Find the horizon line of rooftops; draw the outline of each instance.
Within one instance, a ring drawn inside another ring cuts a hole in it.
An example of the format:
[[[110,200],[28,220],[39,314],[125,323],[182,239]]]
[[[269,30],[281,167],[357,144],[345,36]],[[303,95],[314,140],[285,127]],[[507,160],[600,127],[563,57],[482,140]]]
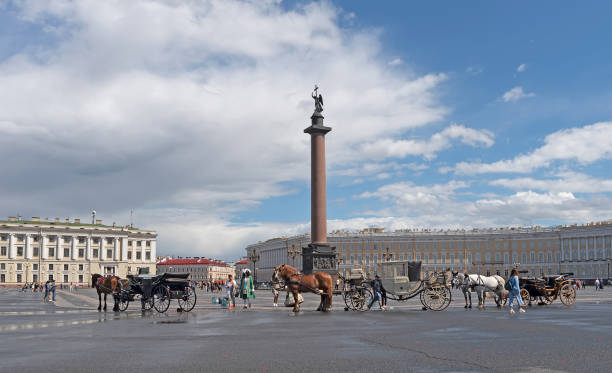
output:
[[[384,236],[400,236],[407,233],[423,235],[435,234],[450,235],[463,234],[467,235],[488,233],[499,234],[532,233],[547,233],[558,232],[564,229],[585,228],[589,227],[612,226],[612,219],[607,221],[593,222],[582,224],[560,225],[545,227],[539,225],[526,227],[518,226],[514,227],[510,226],[506,227],[479,228],[465,229],[441,229],[417,228],[397,229],[393,231],[385,232],[385,228],[375,227],[365,228],[361,230],[355,231],[344,229],[338,230],[334,230],[328,233],[328,237],[338,237],[359,236],[366,235],[371,236],[375,235]],[[273,238],[248,245],[247,247],[255,246],[260,244],[277,240],[285,240],[304,237],[310,237],[310,232],[299,234],[291,236],[282,236]]]
[[[179,256],[175,258],[173,257],[170,258],[166,257],[162,259],[155,264],[160,265],[210,265],[225,266],[229,266],[228,262],[222,260],[214,259],[203,257],[185,257]]]

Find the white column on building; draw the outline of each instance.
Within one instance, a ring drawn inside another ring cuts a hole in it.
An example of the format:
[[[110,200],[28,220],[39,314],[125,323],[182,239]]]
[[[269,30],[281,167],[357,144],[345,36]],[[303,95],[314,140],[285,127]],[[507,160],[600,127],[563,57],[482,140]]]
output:
[[[589,258],[589,248],[590,250],[589,243],[590,237],[586,237],[585,242],[586,247],[585,258],[586,259],[588,260]]]
[[[30,234],[26,234],[25,238],[26,242],[25,251],[25,259],[32,259],[33,255],[32,250],[32,237]]]
[[[9,236],[9,259],[15,259],[16,257],[16,249],[15,242],[16,238],[14,233],[10,233]]]
[[[77,258],[77,248],[78,236],[73,236],[75,235],[71,236],[71,258],[72,260],[76,260]]]
[[[91,260],[91,238],[92,237],[88,236],[86,238],[86,248],[85,252],[86,260]]]
[[[128,239],[127,237],[123,237],[121,240],[121,261],[127,261],[128,243]]]
[[[156,260],[156,240],[151,240],[151,260],[154,264]]]
[[[47,237],[45,234],[41,234],[40,240],[40,244],[39,255],[41,255],[41,258],[44,259],[48,259],[47,239]]]
[[[105,260],[106,258],[104,247],[104,242],[105,238],[104,237],[100,237],[99,240],[99,256],[100,260]]]
[[[143,240],[141,242],[141,261],[144,262],[145,262],[145,258],[146,242],[147,241]]]
[[[119,239],[116,237],[114,237],[114,242],[113,255],[113,259],[114,261],[118,261],[119,259]]]
[[[573,254],[573,239],[571,237],[568,239],[569,243],[569,252],[570,258],[568,259],[572,260],[574,259]]]
[[[62,238],[60,235],[57,235],[56,238],[56,259],[58,259],[58,260],[62,258],[63,253],[59,253],[62,249],[62,244],[61,246]]]

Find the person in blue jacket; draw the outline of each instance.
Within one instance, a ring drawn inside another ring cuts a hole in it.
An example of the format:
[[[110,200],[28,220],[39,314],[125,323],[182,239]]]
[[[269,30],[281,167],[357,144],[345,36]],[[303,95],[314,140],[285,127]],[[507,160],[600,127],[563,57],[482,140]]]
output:
[[[510,314],[514,314],[515,312],[513,308],[514,300],[515,298],[518,304],[520,313],[524,313],[525,311],[523,307],[524,305],[520,293],[519,281],[518,276],[518,272],[515,267],[511,272],[510,278],[508,280],[510,284],[509,299]]]

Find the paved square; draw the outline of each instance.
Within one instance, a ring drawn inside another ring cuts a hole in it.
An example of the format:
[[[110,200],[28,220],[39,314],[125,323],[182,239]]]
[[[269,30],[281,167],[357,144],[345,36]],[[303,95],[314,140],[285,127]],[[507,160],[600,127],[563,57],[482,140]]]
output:
[[[391,311],[344,312],[341,297],[335,297],[333,313],[323,314],[313,311],[318,303],[317,297],[307,294],[302,313],[296,316],[288,308],[273,309],[270,291],[258,291],[253,309],[229,311],[211,303],[212,294],[198,291],[198,306],[189,314],[177,313],[175,300],[167,314],[141,313],[137,302],[124,313],[96,312],[97,299],[93,289],[82,289],[76,294],[59,291],[56,305],[41,302],[41,293],[23,293],[12,290],[0,289],[0,372],[40,372],[44,371],[83,372],[141,371],[152,372],[234,372],[393,372],[397,371],[436,372],[543,371],[610,372],[612,362],[612,291],[596,292],[592,289],[579,291],[576,304],[568,308],[557,302],[550,306],[533,306],[526,314],[510,316],[506,310],[497,310],[491,305],[484,311],[462,309],[463,301],[458,290],[453,293],[454,301],[445,312],[421,311],[417,300],[403,305],[390,301]]]

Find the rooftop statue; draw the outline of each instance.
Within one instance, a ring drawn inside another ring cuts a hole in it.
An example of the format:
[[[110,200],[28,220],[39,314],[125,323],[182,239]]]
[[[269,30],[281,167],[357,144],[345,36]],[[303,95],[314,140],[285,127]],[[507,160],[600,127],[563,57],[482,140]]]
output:
[[[320,114],[323,110],[323,100],[322,95],[318,93],[319,86],[315,85],[314,90],[311,95],[315,102],[315,109],[314,113],[316,114]]]

